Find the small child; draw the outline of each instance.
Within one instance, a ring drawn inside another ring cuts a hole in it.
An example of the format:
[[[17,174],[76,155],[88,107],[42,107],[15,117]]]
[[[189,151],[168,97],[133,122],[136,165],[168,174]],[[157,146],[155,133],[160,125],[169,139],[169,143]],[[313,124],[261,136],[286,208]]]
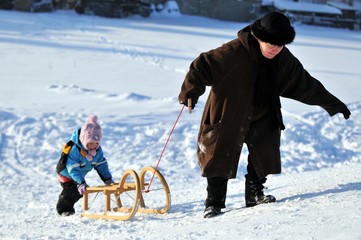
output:
[[[107,162],[103,155],[102,149],[100,145],[102,134],[101,128],[97,122],[97,116],[91,115],[83,126],[79,129],[75,130],[71,137],[74,144],[69,153],[66,163],[62,169],[57,169],[59,181],[63,189],[59,196],[56,208],[59,215],[66,216],[75,214],[74,205],[82,196],[88,186],[86,183],[85,178],[86,174],[94,168],[103,182],[107,185],[114,183],[112,176],[109,170]]]

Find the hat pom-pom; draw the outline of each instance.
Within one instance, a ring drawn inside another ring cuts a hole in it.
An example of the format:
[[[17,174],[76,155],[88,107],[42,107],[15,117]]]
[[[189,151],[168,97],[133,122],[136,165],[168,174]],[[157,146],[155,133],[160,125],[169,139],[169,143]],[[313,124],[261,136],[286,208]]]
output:
[[[96,154],[96,150],[91,150],[89,151],[90,155],[95,156]]]
[[[87,154],[86,157],[87,160],[90,161],[94,158],[93,157],[91,154]]]
[[[89,161],[93,160],[93,158],[96,154],[96,150],[90,150],[86,156],[86,159]]]
[[[95,115],[91,115],[91,117],[90,115],[87,122],[97,123],[98,119],[99,118]]]

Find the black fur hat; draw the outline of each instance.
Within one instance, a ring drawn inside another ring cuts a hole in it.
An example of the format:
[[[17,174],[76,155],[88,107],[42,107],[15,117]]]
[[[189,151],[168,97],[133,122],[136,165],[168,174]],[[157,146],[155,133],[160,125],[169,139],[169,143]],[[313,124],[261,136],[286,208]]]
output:
[[[291,23],[287,16],[279,12],[271,12],[266,14],[261,18],[255,21],[251,26],[251,30],[253,35],[260,40],[271,44],[280,46],[292,43],[295,37],[295,31],[291,24]]]

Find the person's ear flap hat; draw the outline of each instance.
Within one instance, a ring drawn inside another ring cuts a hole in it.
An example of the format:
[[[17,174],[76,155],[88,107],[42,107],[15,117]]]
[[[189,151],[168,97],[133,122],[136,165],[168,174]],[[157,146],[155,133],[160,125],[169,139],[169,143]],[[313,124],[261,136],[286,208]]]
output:
[[[271,12],[266,14],[261,18],[255,21],[251,26],[251,31],[254,36],[258,39],[264,42],[269,43],[273,45],[281,46],[292,43],[295,37],[295,31],[290,22],[289,18],[283,14],[279,12]]]
[[[91,115],[86,122],[81,128],[79,139],[84,148],[88,150],[87,145],[91,142],[97,142],[99,148],[101,140],[102,136],[102,133],[100,125],[97,122],[98,119],[96,115]]]

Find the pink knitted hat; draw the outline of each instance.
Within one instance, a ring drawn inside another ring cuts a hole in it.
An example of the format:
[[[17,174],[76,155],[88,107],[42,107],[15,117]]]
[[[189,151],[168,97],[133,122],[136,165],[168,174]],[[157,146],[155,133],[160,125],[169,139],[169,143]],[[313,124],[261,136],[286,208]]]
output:
[[[99,148],[101,140],[102,136],[102,133],[101,128],[97,122],[98,119],[96,115],[91,115],[86,122],[81,128],[79,139],[84,147],[88,150],[87,148],[87,144],[91,142],[96,142],[99,144],[98,146]]]

